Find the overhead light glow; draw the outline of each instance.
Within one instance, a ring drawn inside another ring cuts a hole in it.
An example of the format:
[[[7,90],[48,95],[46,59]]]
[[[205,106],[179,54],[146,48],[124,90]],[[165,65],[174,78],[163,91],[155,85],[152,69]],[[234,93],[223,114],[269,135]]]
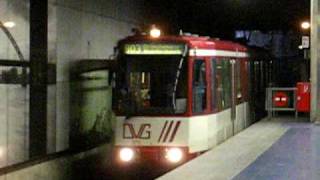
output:
[[[310,27],[310,23],[306,21],[302,23],[301,26],[303,29],[309,29]]]
[[[0,158],[2,158],[4,156],[5,152],[4,148],[0,147]]]
[[[176,163],[182,160],[183,156],[183,153],[181,149],[177,148],[172,148],[168,149],[166,153],[166,157],[170,162],[175,163]]]
[[[15,22],[11,21],[6,21],[8,22],[4,22],[3,25],[4,27],[8,28],[12,28],[16,25]]]
[[[150,36],[154,38],[156,38],[160,37],[161,33],[160,29],[159,29],[154,25],[153,25],[150,31]]]
[[[120,151],[120,159],[125,162],[128,162],[132,160],[134,156],[134,151],[130,148],[122,148]]]

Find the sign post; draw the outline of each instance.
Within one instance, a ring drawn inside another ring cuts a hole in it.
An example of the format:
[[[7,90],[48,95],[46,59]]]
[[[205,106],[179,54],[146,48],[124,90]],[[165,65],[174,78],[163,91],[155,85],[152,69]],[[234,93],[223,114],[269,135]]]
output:
[[[310,37],[308,36],[302,36],[302,48],[305,49],[309,48],[310,46]]]

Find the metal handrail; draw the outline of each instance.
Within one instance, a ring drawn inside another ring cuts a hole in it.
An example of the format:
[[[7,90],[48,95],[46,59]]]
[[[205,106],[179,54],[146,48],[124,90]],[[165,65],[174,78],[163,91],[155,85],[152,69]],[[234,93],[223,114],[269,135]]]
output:
[[[272,88],[267,88],[265,107],[266,107],[266,111],[268,111],[268,118],[272,118],[275,114],[275,112],[280,111],[293,111],[295,112],[295,116],[296,118],[298,117],[298,113],[296,103],[297,103],[296,98],[297,88],[293,87],[270,87]],[[274,107],[273,98],[273,93],[277,91],[288,91],[293,93],[293,99],[292,107]]]

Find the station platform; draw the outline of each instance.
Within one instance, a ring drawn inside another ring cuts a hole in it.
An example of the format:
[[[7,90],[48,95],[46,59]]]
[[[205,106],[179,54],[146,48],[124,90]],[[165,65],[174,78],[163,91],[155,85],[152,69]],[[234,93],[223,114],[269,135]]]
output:
[[[189,162],[158,178],[160,180],[177,180],[182,179],[211,180],[224,180],[228,179],[239,180],[305,180],[316,180],[320,179],[320,126],[310,122],[305,118],[293,119],[295,118],[274,118],[269,120],[265,119],[252,125],[248,128],[234,136],[228,140],[209,151]]]

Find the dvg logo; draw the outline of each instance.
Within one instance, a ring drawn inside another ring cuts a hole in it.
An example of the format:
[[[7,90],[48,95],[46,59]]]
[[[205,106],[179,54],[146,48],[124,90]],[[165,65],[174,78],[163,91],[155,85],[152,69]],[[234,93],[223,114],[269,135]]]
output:
[[[150,132],[151,126],[151,124],[141,124],[140,127],[135,129],[133,125],[134,124],[128,123],[124,123],[123,126],[123,138],[126,139],[150,139],[151,135],[151,130]]]

